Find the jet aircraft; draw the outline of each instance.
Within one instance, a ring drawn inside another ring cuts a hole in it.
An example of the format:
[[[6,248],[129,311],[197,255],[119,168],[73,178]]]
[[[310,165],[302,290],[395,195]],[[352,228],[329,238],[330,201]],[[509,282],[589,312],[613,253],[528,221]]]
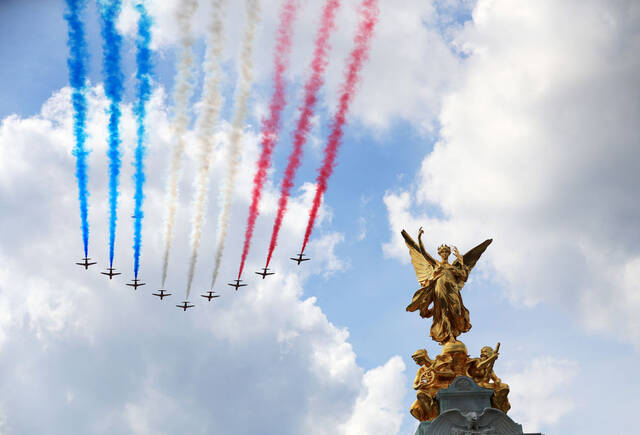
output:
[[[110,281],[113,277],[113,276],[120,275],[122,273],[114,272],[115,268],[108,268],[106,269],[110,272],[101,272],[101,274],[109,276]]]
[[[291,257],[290,259],[294,261],[299,265],[301,264],[301,262],[310,260],[310,258],[303,258],[303,253],[299,253],[297,257]]]
[[[193,305],[188,305],[188,301],[183,301],[183,303],[179,305],[175,305],[177,306],[175,307],[182,308],[184,312],[185,311],[189,308],[191,308],[195,306]]]
[[[78,263],[74,263],[77,265],[82,266],[87,270],[89,266],[97,264],[97,262],[89,262],[91,259],[87,257],[84,258],[80,260],[82,261]]]
[[[140,280],[136,278],[131,280],[134,283],[128,283],[125,285],[129,286],[134,287],[134,290],[137,290],[137,287],[145,285],[145,283],[139,283]]]
[[[163,300],[163,298],[172,295],[169,293],[165,293],[166,290],[162,289],[161,289],[157,291],[159,291],[159,293],[151,293],[155,296],[157,296],[161,299],[159,300]]]
[[[215,292],[211,290],[210,291],[206,291],[207,294],[201,294],[201,297],[206,298],[210,301],[214,298],[220,297],[220,295],[215,294]]]
[[[276,273],[272,272],[267,272],[269,269],[265,267],[262,270],[262,272],[254,272],[257,274],[262,276],[262,279],[264,279],[269,275],[273,275]]]
[[[239,287],[246,286],[248,285],[246,284],[240,284],[241,279],[237,279],[236,278],[235,283],[228,283],[228,285],[234,287],[236,291],[237,291]]]

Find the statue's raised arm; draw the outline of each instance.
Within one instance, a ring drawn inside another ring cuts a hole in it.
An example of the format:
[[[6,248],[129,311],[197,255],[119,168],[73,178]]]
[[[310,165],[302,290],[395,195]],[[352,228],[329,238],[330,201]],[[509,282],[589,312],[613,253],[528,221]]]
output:
[[[456,337],[471,328],[468,311],[463,303],[460,291],[463,287],[470,272],[493,239],[488,239],[462,255],[454,247],[456,259],[451,265],[448,261],[452,249],[447,245],[441,245],[437,251],[442,261],[437,261],[427,253],[423,246],[421,238],[423,232],[421,228],[418,235],[418,245],[405,230],[401,232],[409,251],[414,269],[421,288],[415,292],[412,302],[406,307],[407,311],[419,311],[422,318],[434,317],[430,332],[433,339],[441,344],[457,341]]]
[[[418,282],[421,286],[425,286],[425,284],[433,274],[433,268],[437,265],[437,261],[425,251],[421,238],[423,231],[421,227],[418,234],[418,240],[419,244],[416,244],[409,234],[403,229],[401,233],[409,250],[411,261],[415,271]]]

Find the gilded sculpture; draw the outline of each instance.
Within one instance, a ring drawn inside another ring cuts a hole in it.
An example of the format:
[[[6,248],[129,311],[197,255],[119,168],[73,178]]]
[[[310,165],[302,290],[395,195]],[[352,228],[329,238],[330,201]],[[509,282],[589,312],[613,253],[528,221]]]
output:
[[[488,239],[462,256],[456,247],[452,248],[457,260],[450,264],[447,260],[451,253],[451,248],[447,245],[441,245],[437,251],[442,260],[438,262],[425,250],[421,238],[424,231],[420,228],[418,236],[418,245],[403,229],[402,234],[409,249],[411,259],[418,281],[422,287],[415,292],[412,302],[407,306],[406,311],[419,311],[421,317],[426,318],[434,317],[430,332],[432,339],[442,344],[457,341],[457,336],[470,330],[469,312],[462,302],[461,291],[473,267],[493,239]]]
[[[419,367],[420,366],[416,375],[413,386],[416,391],[417,398],[410,408],[410,412],[414,417],[420,421],[425,421],[434,419],[439,413],[438,402],[434,400],[434,396],[437,391],[433,384],[435,374],[432,366],[433,362],[428,356],[426,349],[420,349],[411,356]]]
[[[500,343],[498,343],[495,350],[489,346],[484,346],[481,350],[481,357],[470,359],[467,370],[468,376],[472,377],[477,384],[481,387],[491,389],[494,391],[491,401],[493,407],[501,410],[506,413],[511,407],[507,397],[509,390],[509,386],[501,381],[497,376],[493,370],[493,366],[498,356]]]
[[[508,412],[510,405],[507,397],[509,390],[508,384],[503,384],[492,369],[498,356],[499,342],[495,349],[489,346],[483,347],[479,358],[470,358],[465,345],[457,337],[471,329],[469,313],[463,302],[461,291],[467,280],[471,271],[493,239],[487,239],[462,256],[455,245],[452,250],[448,245],[440,245],[437,250],[441,260],[436,260],[425,250],[422,240],[423,231],[420,227],[417,244],[404,229],[402,234],[410,253],[412,263],[420,286],[406,310],[410,312],[418,311],[422,318],[432,318],[430,333],[432,339],[442,345],[442,352],[433,359],[429,358],[426,348],[417,351],[411,356],[419,367],[414,382],[417,397],[410,409],[411,414],[420,421],[429,421],[438,416],[439,411],[436,393],[442,389],[447,388],[457,376],[465,375],[471,377],[479,386],[493,390],[491,402],[493,407]],[[448,258],[453,253],[456,259],[450,264]]]

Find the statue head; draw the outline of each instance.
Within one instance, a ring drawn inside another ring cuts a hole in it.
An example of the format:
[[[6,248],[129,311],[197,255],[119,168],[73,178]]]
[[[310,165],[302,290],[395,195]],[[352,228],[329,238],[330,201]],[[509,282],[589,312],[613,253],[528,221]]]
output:
[[[412,355],[412,359],[420,366],[425,365],[428,359],[428,354],[426,349],[419,349]]]
[[[482,358],[487,358],[493,355],[493,348],[489,346],[484,346],[483,348],[482,346],[480,353]]]
[[[444,244],[439,246],[437,251],[440,256],[441,256],[443,261],[446,262],[451,253],[451,249],[448,245]]]

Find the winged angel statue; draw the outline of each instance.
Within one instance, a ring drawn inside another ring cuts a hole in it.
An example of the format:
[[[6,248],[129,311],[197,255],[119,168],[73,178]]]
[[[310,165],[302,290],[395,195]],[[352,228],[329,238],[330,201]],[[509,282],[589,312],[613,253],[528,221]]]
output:
[[[459,335],[470,330],[469,312],[462,302],[461,291],[471,270],[493,239],[488,239],[461,256],[456,246],[452,248],[456,259],[451,265],[448,261],[452,249],[446,245],[439,246],[437,252],[443,260],[437,261],[425,250],[421,238],[424,231],[420,227],[418,237],[418,245],[403,229],[401,233],[409,249],[411,260],[421,288],[415,292],[412,302],[407,306],[406,310],[411,312],[419,310],[420,316],[424,318],[433,318],[430,334],[433,339],[441,344],[456,342]]]

